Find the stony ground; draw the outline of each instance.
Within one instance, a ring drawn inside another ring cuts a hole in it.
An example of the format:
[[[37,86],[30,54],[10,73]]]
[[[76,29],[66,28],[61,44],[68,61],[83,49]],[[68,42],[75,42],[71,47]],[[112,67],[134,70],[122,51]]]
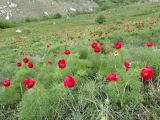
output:
[[[73,1],[69,0],[65,1],[66,0],[57,0],[59,1],[53,0],[28,0],[30,1],[22,0],[14,0],[10,1],[2,0],[0,2],[0,18],[13,20],[15,19],[32,18],[39,18],[43,16],[53,15],[54,14],[59,13],[63,15],[67,15],[69,13],[75,12],[75,10],[88,10],[88,11],[93,9],[94,8],[99,6],[94,2],[92,2],[88,0],[77,0]]]

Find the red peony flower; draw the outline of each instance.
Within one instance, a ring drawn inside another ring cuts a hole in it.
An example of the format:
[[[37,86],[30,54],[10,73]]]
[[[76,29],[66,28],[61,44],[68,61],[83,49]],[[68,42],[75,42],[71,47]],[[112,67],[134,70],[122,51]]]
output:
[[[33,63],[31,62],[28,63],[28,68],[33,68]]]
[[[4,88],[5,87],[9,87],[11,82],[9,81],[11,80],[5,80],[3,83]]]
[[[155,77],[154,76],[154,75],[152,67],[148,66],[146,66],[141,72],[140,74],[144,81],[148,82]]]
[[[23,51],[19,53],[21,54],[19,55],[24,55],[26,53]]]
[[[147,41],[146,46],[151,47],[155,44],[152,42],[148,42]]]
[[[128,32],[132,32],[132,31],[129,27],[127,30]]]
[[[106,80],[111,81],[119,81],[121,79],[119,78],[118,78],[116,74],[112,73],[106,76]]]
[[[48,61],[48,64],[51,65],[53,63],[50,61]]]
[[[64,68],[66,67],[66,63],[67,64],[65,59],[62,59],[58,61],[58,64],[59,68],[63,69]]]
[[[94,47],[94,52],[98,53],[101,52],[101,48],[97,47],[95,49]]]
[[[23,57],[23,62],[26,63],[30,62],[29,61],[29,60],[26,56],[24,59]]]
[[[112,52],[112,50],[108,50],[108,54],[111,54]]]
[[[104,42],[100,42],[100,44],[99,42],[100,46],[104,45]]]
[[[28,79],[24,80],[24,87],[27,88],[33,88],[35,83],[35,80],[31,78],[32,79]]]
[[[80,37],[82,36],[78,36],[78,39],[82,38]]]
[[[70,50],[66,50],[65,49],[64,54],[69,55],[70,54]]]
[[[76,83],[76,79],[71,76],[66,76],[64,80],[64,86],[70,88],[74,87],[75,83]]]
[[[92,48],[94,48],[98,47],[98,43],[97,42],[93,42],[92,44]]]
[[[101,31],[98,36],[101,37],[103,34]]]
[[[74,37],[71,37],[68,39],[73,40],[74,40]]]
[[[115,49],[121,49],[121,48],[123,45],[123,43],[119,41],[115,43],[114,46]]]
[[[124,65],[126,69],[127,72],[131,66],[131,63],[127,61],[126,62],[125,60]]]
[[[16,66],[19,67],[23,66],[22,65],[22,63],[21,62],[17,62]]]

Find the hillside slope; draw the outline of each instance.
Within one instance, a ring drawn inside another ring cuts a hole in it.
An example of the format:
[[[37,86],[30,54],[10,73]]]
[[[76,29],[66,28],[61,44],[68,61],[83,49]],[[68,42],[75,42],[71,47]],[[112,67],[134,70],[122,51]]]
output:
[[[160,3],[146,3],[144,4],[136,4],[112,8],[108,10],[95,12],[87,14],[72,16],[68,19],[53,19],[25,22],[16,22],[14,28],[0,29],[0,102],[0,120],[107,120],[160,120],[160,46]],[[100,13],[106,17],[106,21],[103,25],[96,24],[95,19]],[[23,32],[16,32],[18,28]]]
[[[15,19],[32,18],[37,18],[41,17],[45,15],[47,16],[52,15],[56,13],[61,13],[59,14],[65,15],[70,12],[75,12],[75,10],[80,10],[84,9],[91,10],[99,5],[95,4],[97,3],[87,0],[26,0],[28,1],[24,0],[0,0],[0,18],[3,19],[8,19],[6,20]]]

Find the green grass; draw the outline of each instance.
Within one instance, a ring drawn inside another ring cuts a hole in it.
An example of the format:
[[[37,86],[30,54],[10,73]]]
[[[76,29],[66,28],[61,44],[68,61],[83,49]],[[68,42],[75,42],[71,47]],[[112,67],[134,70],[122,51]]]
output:
[[[146,120],[156,120],[160,119],[160,113],[159,115],[160,106],[159,77],[160,65],[159,61],[160,57],[160,19],[159,17],[160,3],[152,4],[145,3],[140,6],[132,5],[109,9],[105,11],[97,12],[75,16],[68,19],[50,19],[46,21],[33,21],[25,23],[17,23],[15,27],[6,29],[0,31],[0,80],[1,82],[7,79],[11,79],[11,86],[7,88],[0,87],[0,119],[17,120],[17,119],[28,120],[55,120],[93,120],[91,119],[101,120],[105,119],[110,120],[133,120],[137,119]],[[140,71],[147,65],[153,66],[155,77],[152,84],[148,85],[142,82],[140,75]],[[64,87],[63,82],[64,78],[68,75],[72,75],[77,79],[76,84],[71,90]],[[103,52],[98,54],[94,53],[91,47],[92,41],[102,41],[105,43]],[[34,69],[28,69],[26,65],[24,65],[20,68],[16,67],[17,61],[22,61],[23,57],[28,57],[34,64]],[[122,41],[124,45],[121,50],[118,51],[119,55],[116,57],[112,54],[106,52],[111,49],[115,53],[113,46],[116,41]],[[34,78],[36,81],[34,88],[27,90],[23,88],[23,81],[27,78]],[[113,82],[106,82],[105,77],[108,74],[114,72],[121,78],[121,81],[117,83]],[[61,70],[57,67],[57,63],[60,58],[65,58],[67,61],[67,67]],[[106,22],[101,25],[96,24],[95,19],[99,14],[103,14],[106,18]],[[133,62],[132,66],[127,73],[122,63],[126,60]],[[151,48],[146,47],[145,45],[147,41],[152,41],[155,45]],[[90,32],[99,34],[101,32],[104,34],[100,37],[91,37]],[[64,49],[68,49],[71,51],[71,55],[67,56],[63,54]],[[144,23],[144,27],[140,29],[136,28],[136,23]],[[15,33],[16,29],[21,29],[23,33]],[[74,40],[68,40],[68,37],[74,37]],[[48,61],[53,61],[52,65],[47,64]],[[19,55],[23,50],[26,55]],[[80,42],[77,37],[81,34]],[[127,32],[128,28],[132,30],[132,32]],[[47,47],[50,43],[51,47]],[[107,34],[104,32],[110,32]]]

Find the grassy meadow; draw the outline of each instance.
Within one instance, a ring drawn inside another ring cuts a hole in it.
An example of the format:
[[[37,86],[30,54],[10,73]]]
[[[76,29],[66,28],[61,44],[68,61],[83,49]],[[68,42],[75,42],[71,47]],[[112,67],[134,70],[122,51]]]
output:
[[[5,29],[0,29],[0,80],[1,84],[0,89],[0,120],[160,120],[160,3],[146,3],[141,5],[135,4],[111,8],[103,11],[94,11],[91,13],[72,16],[68,19],[64,18],[25,22],[20,21],[10,23],[15,25],[13,27]],[[145,73],[144,75],[153,73],[155,76],[146,81],[141,72],[146,66],[150,66],[152,70],[149,69],[149,73]],[[99,15],[103,15],[106,19],[105,23],[101,24],[96,23],[95,20]],[[67,87],[66,82],[68,80],[67,76],[71,76],[75,79],[70,79],[75,82],[73,85]],[[112,80],[106,77],[112,73],[116,74],[118,79]],[[26,86],[25,79],[29,80],[34,79],[34,84]],[[32,64],[31,66],[24,62],[24,58],[28,58]],[[121,47],[116,49],[115,44],[117,41],[122,43]],[[128,71],[127,72],[124,63],[125,61],[129,61]],[[154,43],[153,47],[148,47],[145,43],[150,42]],[[10,80],[10,85],[4,85],[4,80]],[[66,63],[64,67],[63,64],[59,63],[62,58]],[[21,30],[21,34],[16,32],[17,28]],[[93,43],[99,46],[94,48]],[[69,50],[70,54],[63,51]]]

